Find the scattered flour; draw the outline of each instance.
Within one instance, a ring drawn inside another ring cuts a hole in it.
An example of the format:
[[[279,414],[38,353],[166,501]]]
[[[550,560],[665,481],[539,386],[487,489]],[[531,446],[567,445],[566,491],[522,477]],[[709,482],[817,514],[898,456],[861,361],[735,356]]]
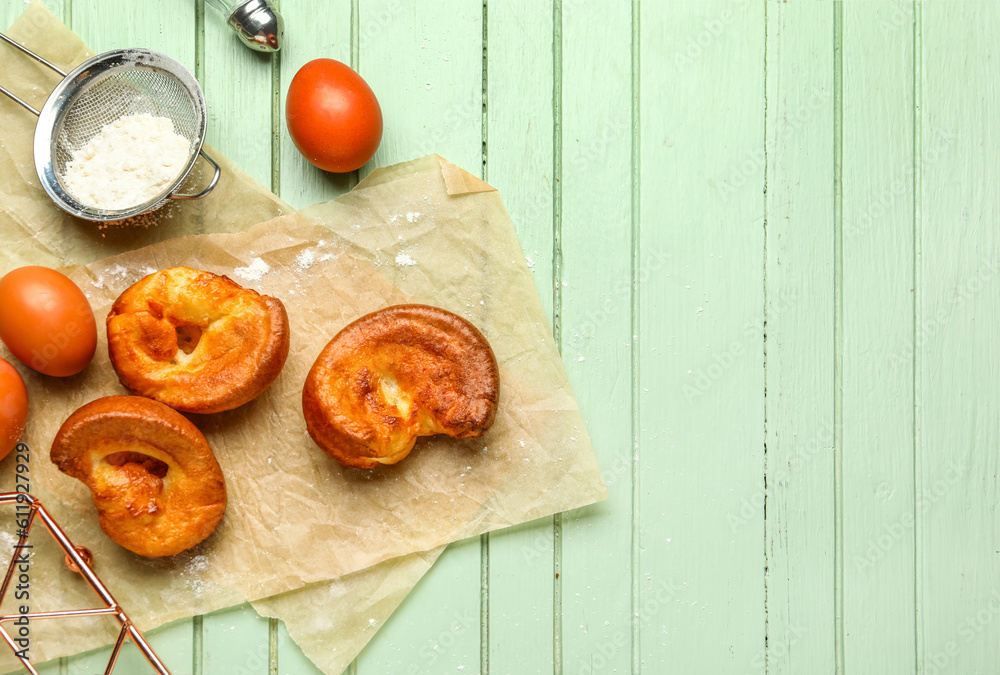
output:
[[[396,264],[402,266],[412,266],[417,264],[417,261],[411,256],[407,253],[403,252],[400,252],[395,259]]]
[[[270,266],[258,257],[252,260],[249,266],[234,269],[234,274],[247,281],[258,281],[266,274],[270,271]]]
[[[315,259],[315,253],[310,249],[305,249],[296,257],[296,261],[300,269],[305,270],[312,266]]]
[[[175,132],[172,121],[168,118],[144,114],[122,117],[105,127],[84,146],[73,153],[73,158],[66,167],[65,180],[68,190],[81,202],[94,207],[109,209],[127,209],[144,203],[166,191],[178,176],[190,157],[190,142]]]
[[[418,212],[408,212],[406,215],[407,221],[411,223],[415,222],[422,214]]]

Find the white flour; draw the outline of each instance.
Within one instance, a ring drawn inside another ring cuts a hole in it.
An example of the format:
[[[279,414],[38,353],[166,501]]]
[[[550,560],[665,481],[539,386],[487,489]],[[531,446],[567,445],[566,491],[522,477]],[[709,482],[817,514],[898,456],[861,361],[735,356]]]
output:
[[[402,266],[412,266],[417,264],[417,261],[411,256],[407,253],[403,252],[400,252],[395,259],[396,264]]]
[[[107,209],[125,209],[137,206],[159,195],[170,186],[180,173],[190,156],[190,142],[175,132],[170,118],[142,114],[122,117],[105,127],[83,147],[76,151],[66,169],[65,182],[69,192],[81,202],[90,206]]]
[[[270,271],[270,266],[260,258],[256,256],[248,266],[234,269],[234,274],[247,281],[259,281],[266,274]]]

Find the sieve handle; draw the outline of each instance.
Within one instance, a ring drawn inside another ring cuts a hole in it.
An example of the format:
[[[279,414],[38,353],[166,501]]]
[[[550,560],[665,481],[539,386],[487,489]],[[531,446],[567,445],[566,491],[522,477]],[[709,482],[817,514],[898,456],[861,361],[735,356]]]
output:
[[[0,39],[16,48],[54,71],[64,77],[66,77],[66,73],[56,66],[12,39],[3,33],[0,33]],[[15,95],[7,89],[0,87],[0,91],[33,114],[37,117],[40,115],[39,111],[20,98]]]
[[[2,40],[13,46],[32,58],[46,66],[65,78],[68,74],[44,58],[15,41],[3,33],[0,33],[0,40]]]
[[[40,112],[32,106],[5,88],[0,85],[0,93],[4,94],[37,117],[40,115]]]
[[[199,193],[193,194],[173,193],[167,196],[172,199],[193,200],[201,199],[210,193],[214,189],[218,182],[221,174],[221,169],[218,163],[207,154],[204,150],[200,150],[199,154],[214,167],[215,171],[212,179],[208,186]]]

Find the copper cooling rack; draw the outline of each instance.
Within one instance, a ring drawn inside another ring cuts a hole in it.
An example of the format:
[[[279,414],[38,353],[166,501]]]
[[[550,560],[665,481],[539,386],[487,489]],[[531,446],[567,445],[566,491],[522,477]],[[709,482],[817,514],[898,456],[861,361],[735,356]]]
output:
[[[102,602],[104,606],[90,609],[62,610],[16,614],[0,614],[0,636],[30,674],[39,675],[37,671],[19,648],[14,637],[8,632],[7,625],[25,618],[29,621],[90,616],[114,616],[121,628],[104,673],[109,675],[113,672],[122,648],[130,638],[159,675],[171,674],[120,605],[92,569],[89,551],[82,547],[75,547],[54,519],[37,498],[27,493],[0,493],[0,506],[17,506],[19,516],[26,510],[27,526],[17,531],[18,543],[15,547],[0,589],[0,605],[5,600],[19,562],[23,562],[22,552],[29,548],[26,544],[31,529],[37,516],[65,553],[67,567],[81,574]]]

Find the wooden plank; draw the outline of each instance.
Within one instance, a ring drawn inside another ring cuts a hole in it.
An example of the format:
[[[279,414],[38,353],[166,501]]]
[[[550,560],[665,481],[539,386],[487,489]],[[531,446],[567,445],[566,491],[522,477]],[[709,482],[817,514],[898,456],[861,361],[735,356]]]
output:
[[[633,390],[638,411],[637,452],[642,475],[638,488],[639,590],[636,600],[640,664],[651,672],[764,672],[764,517],[758,512],[750,524],[733,532],[729,518],[761,491],[764,477],[764,374],[762,345],[735,355],[734,346],[764,307],[763,163],[757,159],[764,144],[764,3],[642,3],[639,52],[641,60],[640,121],[641,140],[638,311],[635,348],[639,369]]]
[[[753,528],[764,515],[766,543],[767,648],[765,657],[753,656],[753,669],[765,664],[768,673],[835,672],[834,548],[835,540],[833,436],[834,392],[833,330],[834,282],[834,55],[833,2],[767,4],[766,111],[765,144],[746,165],[740,164],[734,180],[742,179],[744,170],[763,160],[767,169],[764,219],[766,258],[766,305],[729,349],[734,359],[765,349],[766,490],[762,484],[729,521],[733,533]]]
[[[359,71],[379,97],[385,126],[381,147],[362,173],[362,178],[371,167],[388,165],[433,153],[442,155],[475,175],[481,174],[482,150],[482,3],[469,0],[454,0],[430,4],[407,0],[363,0],[358,19],[361,26],[372,25],[361,37]]]
[[[383,114],[384,132],[380,147],[369,167],[387,165],[436,152],[479,176],[482,165],[482,2],[478,0],[450,0],[428,4],[411,0],[361,0],[356,19],[360,27],[359,72],[378,95]],[[390,618],[359,657],[356,670],[361,675],[388,673],[454,672],[461,665],[469,672],[477,672],[480,662],[482,572],[479,539],[450,546],[416,588]]]
[[[923,674],[995,672],[1000,641],[1000,557],[997,553],[1000,530],[1000,491],[997,480],[1000,468],[998,415],[1000,411],[1000,362],[996,357],[1000,295],[1000,237],[995,224],[1000,220],[1000,197],[997,193],[998,147],[995,111],[1000,103],[1000,93],[994,85],[995,65],[1000,55],[994,29],[1000,21],[1000,5],[988,2],[924,3],[918,5],[917,46],[921,73],[917,80],[918,193],[916,203],[916,284],[915,351],[917,578],[917,664]]]
[[[351,176],[323,172],[309,164],[297,150],[288,133],[284,117],[285,96],[292,78],[305,63],[317,58],[332,58],[351,65],[352,43],[352,0],[318,1],[308,2],[287,0],[280,7],[286,23],[288,38],[280,54],[280,97],[281,112],[275,131],[280,137],[280,189],[278,193],[286,202],[298,209],[335,198],[351,188]],[[386,16],[366,16],[363,29],[359,28],[361,35],[376,35],[387,20]]]
[[[270,187],[272,172],[272,99],[269,94],[272,90],[272,57],[240,46],[238,40],[219,12],[205,3],[204,18],[203,56],[199,77],[206,96],[208,120],[206,143],[218,149],[264,186]]]
[[[163,52],[179,61],[194,73],[195,67],[195,50],[194,39],[195,17],[193,3],[158,3],[156,11],[149,11],[148,5],[122,0],[101,0],[100,2],[78,3],[73,14],[73,30],[95,52],[132,47],[141,47]]]
[[[541,47],[553,41],[553,3],[530,0],[490,4],[487,19],[487,92],[486,179],[500,190],[543,299],[550,309],[552,293],[553,89],[553,53]],[[552,517],[489,534],[489,667],[492,672],[544,673],[553,671],[553,606],[554,564],[553,521]]]
[[[269,643],[269,620],[259,616],[248,602],[238,606],[210,613],[202,617],[202,631],[201,672],[205,674],[216,673],[223,675],[268,675],[270,662]]]
[[[451,545],[384,624],[371,626],[378,632],[356,661],[356,672],[360,675],[391,673],[402,675],[419,675],[426,673],[480,672],[480,651],[479,559],[480,543],[478,539],[468,539]]]
[[[632,587],[633,477],[631,360],[632,190],[629,178],[632,172],[632,5],[616,1],[597,13],[584,3],[562,4],[562,126],[561,219],[562,281],[561,325],[563,357],[610,494],[610,500],[562,516],[562,669],[568,674],[632,672]]]
[[[913,328],[913,10],[910,2],[852,3],[844,4],[843,85],[843,398],[844,668],[849,672],[914,673],[915,667],[914,621],[913,438],[913,362],[911,344]]]

